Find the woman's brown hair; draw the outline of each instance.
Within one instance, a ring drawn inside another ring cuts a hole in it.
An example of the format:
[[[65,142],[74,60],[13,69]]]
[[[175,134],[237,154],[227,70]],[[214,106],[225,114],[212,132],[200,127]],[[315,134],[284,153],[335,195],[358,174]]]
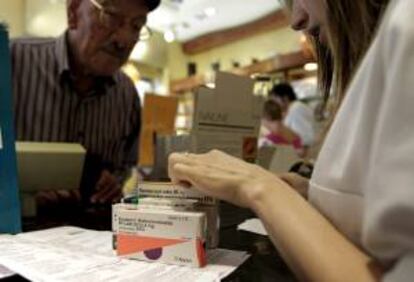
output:
[[[359,65],[370,46],[378,28],[384,12],[390,0],[326,0],[327,27],[329,42],[329,49],[319,43],[316,43],[319,65],[320,65],[319,78],[320,86],[324,94],[325,102],[329,97],[330,91],[333,90],[335,95],[335,111],[338,109],[345,95],[347,89]]]

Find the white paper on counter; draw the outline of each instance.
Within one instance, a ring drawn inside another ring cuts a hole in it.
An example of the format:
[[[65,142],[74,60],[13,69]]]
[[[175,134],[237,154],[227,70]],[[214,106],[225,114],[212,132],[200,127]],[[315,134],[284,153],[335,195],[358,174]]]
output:
[[[112,233],[88,230],[74,227],[63,227],[11,236],[0,236],[0,264],[33,281],[45,282],[52,281],[76,282],[107,281],[123,282],[143,281],[212,282],[219,281],[231,273],[249,257],[248,253],[218,249],[210,251],[208,255],[209,264],[202,269],[128,260],[116,257],[111,250],[112,238]]]
[[[112,248],[112,232],[108,231],[98,231],[69,226],[61,227],[19,234],[17,237],[36,241],[47,242],[62,248],[68,249],[89,251],[94,253],[108,256],[112,256],[114,252]]]
[[[0,279],[4,279],[5,278],[10,277],[16,274],[16,273],[10,270],[4,266],[2,265],[0,265]]]
[[[261,220],[256,218],[252,219],[250,219],[245,221],[238,226],[238,230],[241,230],[250,232],[262,235],[267,236],[268,234]]]

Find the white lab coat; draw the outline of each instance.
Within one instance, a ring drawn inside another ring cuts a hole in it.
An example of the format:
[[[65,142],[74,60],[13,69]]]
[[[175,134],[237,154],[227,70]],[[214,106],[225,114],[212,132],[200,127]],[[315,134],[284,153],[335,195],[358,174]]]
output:
[[[287,114],[284,120],[284,125],[288,127],[294,131],[294,132],[300,136],[301,140],[304,145],[309,146],[313,144],[314,142],[315,135],[313,123],[314,123],[314,118],[312,110],[307,106],[303,103],[299,101],[294,101],[289,107]]]
[[[358,71],[344,100],[320,153],[310,185],[309,198],[311,203],[335,225],[346,236],[380,262],[391,267],[386,274],[384,281],[414,281],[414,23],[414,0],[392,0],[380,29]]]

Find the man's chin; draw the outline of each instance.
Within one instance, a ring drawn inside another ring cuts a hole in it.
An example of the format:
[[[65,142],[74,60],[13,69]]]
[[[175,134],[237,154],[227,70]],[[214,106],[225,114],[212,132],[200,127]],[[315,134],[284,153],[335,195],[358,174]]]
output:
[[[94,75],[101,76],[111,76],[121,69],[122,66],[124,65],[128,58],[122,58],[109,55],[108,56],[105,52],[104,56],[99,56],[99,58],[95,58],[93,61],[93,65],[91,67],[91,71],[92,69]]]
[[[94,67],[94,75],[99,76],[112,76],[120,69],[122,65],[104,65],[100,67],[98,66]]]

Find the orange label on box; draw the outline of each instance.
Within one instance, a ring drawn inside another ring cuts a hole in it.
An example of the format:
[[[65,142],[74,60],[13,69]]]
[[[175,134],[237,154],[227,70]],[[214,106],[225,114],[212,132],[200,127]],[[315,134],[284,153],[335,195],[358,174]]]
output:
[[[117,239],[117,255],[126,255],[155,249],[169,246],[186,242],[188,240],[178,240],[161,238],[140,236],[136,235],[118,234]]]
[[[202,212],[181,211],[167,210],[159,210],[132,205],[124,204],[117,204],[113,206],[113,230],[117,255],[133,259],[148,261],[155,261],[164,263],[198,267],[203,267],[206,263],[205,245],[206,233],[206,215]]]

